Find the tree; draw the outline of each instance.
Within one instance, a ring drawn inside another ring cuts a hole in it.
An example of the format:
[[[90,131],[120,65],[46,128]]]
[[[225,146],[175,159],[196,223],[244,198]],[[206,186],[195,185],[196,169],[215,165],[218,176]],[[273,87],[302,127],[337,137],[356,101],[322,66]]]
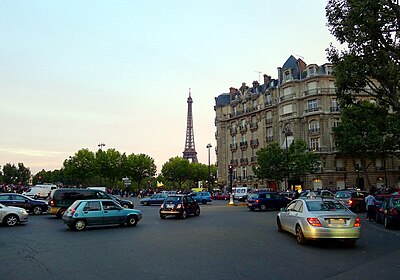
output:
[[[131,154],[127,157],[126,162],[126,164],[125,169],[127,173],[127,176],[131,177],[137,184],[139,189],[140,187],[140,183],[141,183],[143,179],[148,178],[155,176],[157,169],[157,168],[154,162],[154,159],[147,155],[143,154]]]
[[[164,163],[164,164],[161,171],[164,177],[167,179],[177,183],[179,186],[180,189],[184,183],[189,179],[191,178],[192,174],[191,175],[192,169],[189,160],[185,159],[181,157],[173,157],[175,158],[170,158],[168,162]]]
[[[31,173],[30,169],[25,167],[23,163],[18,163],[18,167],[17,172],[18,181],[23,185],[27,185],[30,177],[31,177]]]
[[[122,173],[122,168],[126,158],[125,154],[122,154],[114,149],[109,149],[106,151],[99,149],[95,156],[95,160],[96,168],[97,172],[100,177],[104,177],[110,180],[112,186],[114,186],[115,182],[117,178],[122,178],[123,174]]]
[[[365,93],[373,97],[381,105],[388,109],[392,109],[396,114],[400,114],[400,13],[400,8],[398,1],[388,0],[329,0],[326,9],[326,14],[330,31],[341,44],[347,44],[347,49],[340,51],[331,45],[328,54],[328,58],[333,64],[333,74],[335,78],[336,91],[338,96],[343,103],[349,104],[353,103],[357,94]]]
[[[87,149],[80,149],[75,155],[64,161],[63,165],[67,176],[70,178],[71,182],[78,184],[84,184],[91,178],[96,174],[95,160],[95,156],[93,152],[92,152]]]
[[[308,174],[312,174],[318,171],[320,167],[321,163],[319,154],[314,153],[309,151],[306,143],[304,140],[298,139],[289,147],[289,170],[291,178],[298,180],[300,180],[304,175]]]
[[[278,143],[272,143],[266,147],[258,150],[256,154],[257,158],[257,165],[253,166],[253,171],[256,176],[260,179],[265,179],[275,181],[283,181],[287,176],[287,170],[288,163],[286,155],[286,151],[281,148]]]
[[[15,184],[18,178],[18,170],[14,164],[8,163],[3,166],[3,179],[4,183],[9,184]]]

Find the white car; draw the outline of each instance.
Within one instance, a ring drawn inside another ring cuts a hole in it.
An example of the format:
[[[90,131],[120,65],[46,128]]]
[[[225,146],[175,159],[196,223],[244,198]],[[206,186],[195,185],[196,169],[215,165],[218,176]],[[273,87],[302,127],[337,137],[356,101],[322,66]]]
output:
[[[29,216],[26,210],[20,207],[6,206],[2,204],[0,204],[0,223],[9,226],[14,226],[18,224],[18,223],[27,222],[28,220],[28,216]]]
[[[360,218],[343,205],[338,201],[331,199],[326,199],[318,198],[301,199],[297,199],[291,202],[286,208],[282,208],[277,217],[277,222],[278,232],[287,231],[295,235],[299,244],[305,244],[307,240],[326,239],[343,239],[348,245],[353,246],[361,236],[361,229]]]

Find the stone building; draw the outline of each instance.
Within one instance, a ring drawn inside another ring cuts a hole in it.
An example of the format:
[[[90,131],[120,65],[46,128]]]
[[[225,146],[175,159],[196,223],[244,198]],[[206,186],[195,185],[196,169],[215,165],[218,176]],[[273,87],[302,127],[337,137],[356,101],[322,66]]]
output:
[[[239,89],[230,88],[228,93],[224,93],[215,98],[215,112],[217,169],[218,185],[223,186],[229,186],[228,166],[231,165],[233,170],[233,186],[246,186],[252,188],[270,188],[278,190],[283,190],[287,188],[284,182],[268,182],[264,180],[258,180],[254,175],[252,166],[257,163],[256,152],[262,148],[273,142],[278,142],[282,148],[287,148],[295,139],[303,139],[307,143],[310,150],[321,155],[322,164],[319,173],[306,175],[301,184],[303,188],[315,188],[340,189],[359,186],[357,187],[366,190],[373,186],[378,187],[385,184],[385,173],[388,186],[399,186],[400,177],[399,161],[395,158],[379,159],[368,165],[359,158],[344,158],[340,156],[335,145],[332,128],[338,125],[340,121],[340,109],[335,92],[334,78],[332,74],[332,65],[328,63],[323,65],[311,64],[307,65],[303,60],[290,56],[282,67],[278,67],[278,79],[272,79],[269,75],[264,75],[263,85],[256,81],[250,87],[243,83]],[[365,95],[359,98],[369,98]]]

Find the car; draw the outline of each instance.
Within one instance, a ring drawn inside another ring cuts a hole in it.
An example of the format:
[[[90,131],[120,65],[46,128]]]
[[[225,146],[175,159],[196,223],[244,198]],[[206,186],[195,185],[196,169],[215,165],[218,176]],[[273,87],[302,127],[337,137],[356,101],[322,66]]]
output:
[[[340,239],[352,247],[361,236],[361,227],[360,218],[354,213],[337,200],[331,199],[316,198],[308,199],[304,198],[294,200],[286,207],[281,209],[277,216],[277,227],[279,232],[286,231],[295,235],[298,243],[302,245],[307,243],[308,240],[325,239]]]
[[[108,194],[108,196],[122,206],[122,207],[127,208],[133,209],[134,207],[134,203],[131,201],[122,199],[114,195],[110,194]]]
[[[0,223],[7,226],[14,226],[20,223],[24,223],[28,222],[29,213],[23,208],[18,207],[8,206],[1,204],[0,205]]]
[[[266,191],[254,191],[248,196],[246,205],[252,212],[256,209],[258,209],[262,211],[266,211],[268,209],[274,209],[278,210],[283,207],[286,207],[287,205],[290,201],[289,199],[274,192]]]
[[[161,205],[163,202],[168,196],[168,194],[166,193],[158,193],[149,197],[141,199],[140,202],[141,204],[145,206],[154,205]]]
[[[47,212],[48,206],[46,202],[47,201],[40,200],[36,200],[29,197],[21,194],[9,193],[3,193],[1,194],[0,195],[0,203],[7,206],[13,206],[23,208],[29,212],[30,212],[36,215],[39,215]]]
[[[107,199],[91,199],[89,200],[76,200],[67,210],[62,217],[63,222],[70,228],[79,231],[84,230],[87,226],[98,225],[106,225],[115,224],[132,226],[136,226],[142,217],[141,210],[124,208],[113,200]]]
[[[366,204],[365,199],[366,195],[365,192],[354,190],[343,190],[335,192],[335,196],[334,199],[335,199],[341,202],[347,207],[354,212],[357,213],[366,211]]]
[[[304,190],[300,195],[300,197],[306,197],[310,195],[315,195],[323,198],[327,198],[334,199],[335,195],[335,194],[328,190],[318,190],[314,191],[308,190]]]
[[[389,229],[395,226],[400,224],[400,197],[398,196],[391,196],[393,197],[388,197],[384,200],[376,213],[376,222],[379,223],[383,222],[385,228]]]
[[[168,216],[175,216],[179,217],[183,219],[190,215],[199,216],[200,214],[200,208],[197,202],[193,198],[193,197],[189,195],[181,194],[182,195],[176,194],[178,195],[169,195],[165,200],[160,207],[159,213],[161,219],[165,219]]]
[[[211,202],[211,194],[208,192],[203,191],[201,192],[193,192],[189,194],[195,201],[199,203],[206,204],[209,202]]]
[[[212,199],[215,200],[229,200],[230,198],[230,194],[225,192],[223,193],[216,193],[212,195]]]

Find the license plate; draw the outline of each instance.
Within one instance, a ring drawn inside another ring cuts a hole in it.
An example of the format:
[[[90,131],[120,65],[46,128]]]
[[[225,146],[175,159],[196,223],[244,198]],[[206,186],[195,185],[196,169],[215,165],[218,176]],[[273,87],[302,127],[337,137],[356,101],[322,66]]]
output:
[[[167,208],[174,208],[174,204],[169,204],[168,203]]]
[[[346,220],[345,222],[345,219],[329,219],[328,222],[330,224],[345,224]]]

